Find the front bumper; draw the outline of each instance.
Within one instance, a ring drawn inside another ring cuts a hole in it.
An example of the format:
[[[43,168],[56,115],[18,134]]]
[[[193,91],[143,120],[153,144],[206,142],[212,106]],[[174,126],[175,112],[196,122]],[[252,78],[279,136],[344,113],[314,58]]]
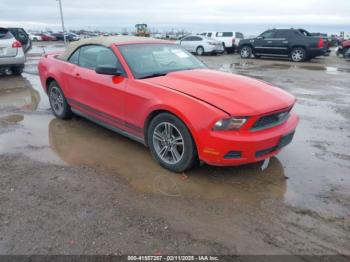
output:
[[[287,136],[288,134],[291,139],[299,121],[299,117],[295,113],[291,112],[290,116],[286,122],[280,125],[270,128],[258,131],[241,132],[237,131],[210,131],[210,135],[204,140],[204,145],[198,149],[200,159],[205,162],[212,165],[229,166],[239,165],[257,162],[263,160],[279,153],[284,145],[280,138]]]

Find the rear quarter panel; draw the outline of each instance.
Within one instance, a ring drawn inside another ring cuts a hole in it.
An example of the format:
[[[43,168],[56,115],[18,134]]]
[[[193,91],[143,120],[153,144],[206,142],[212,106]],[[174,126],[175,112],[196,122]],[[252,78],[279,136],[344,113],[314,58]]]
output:
[[[67,79],[74,69],[74,65],[64,61],[56,58],[57,54],[48,54],[43,56],[39,61],[38,65],[38,69],[40,80],[43,88],[47,93],[47,80],[51,78],[55,80],[60,86],[66,97],[69,97],[70,95],[69,89],[67,83]]]

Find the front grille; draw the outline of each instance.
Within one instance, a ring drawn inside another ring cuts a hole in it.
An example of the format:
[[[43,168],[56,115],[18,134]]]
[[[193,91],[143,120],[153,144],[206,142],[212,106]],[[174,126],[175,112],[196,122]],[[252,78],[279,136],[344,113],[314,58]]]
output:
[[[289,111],[282,111],[284,112],[280,112],[265,116],[264,116],[257,120],[255,124],[251,127],[251,130],[256,131],[254,130],[259,130],[268,128],[281,124],[287,120],[290,114],[289,115]]]

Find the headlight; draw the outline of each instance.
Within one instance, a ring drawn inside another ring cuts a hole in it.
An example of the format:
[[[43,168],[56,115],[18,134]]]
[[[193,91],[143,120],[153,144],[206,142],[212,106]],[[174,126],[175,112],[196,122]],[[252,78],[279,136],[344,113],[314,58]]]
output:
[[[222,119],[216,122],[213,128],[213,130],[236,130],[240,129],[247,120],[247,118],[245,117],[231,117],[233,118],[223,119]]]

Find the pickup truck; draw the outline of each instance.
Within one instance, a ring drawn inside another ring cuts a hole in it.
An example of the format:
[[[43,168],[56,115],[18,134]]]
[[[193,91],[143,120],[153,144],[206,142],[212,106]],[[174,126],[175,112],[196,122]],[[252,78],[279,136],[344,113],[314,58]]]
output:
[[[239,42],[243,39],[244,39],[244,35],[242,34],[243,33],[230,31],[226,32],[216,32],[212,31],[210,32],[206,32],[199,34],[216,40],[222,42],[226,52],[229,53],[234,53],[238,46],[239,46]]]
[[[255,38],[241,40],[239,44],[239,52],[242,58],[249,58],[253,55],[257,58],[262,56],[277,57],[288,57],[295,62],[299,62],[312,59],[318,56],[328,56],[330,52],[328,44],[322,37],[313,37],[310,33],[303,29],[272,29],[264,32]]]

